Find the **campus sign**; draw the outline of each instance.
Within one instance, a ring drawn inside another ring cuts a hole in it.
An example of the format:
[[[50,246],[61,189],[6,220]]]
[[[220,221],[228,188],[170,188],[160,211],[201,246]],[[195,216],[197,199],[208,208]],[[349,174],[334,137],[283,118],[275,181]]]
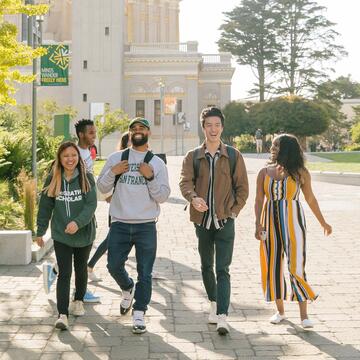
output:
[[[59,45],[43,45],[43,47],[47,49],[47,54],[41,57],[41,86],[68,86],[68,79],[69,57],[69,45],[57,44]]]

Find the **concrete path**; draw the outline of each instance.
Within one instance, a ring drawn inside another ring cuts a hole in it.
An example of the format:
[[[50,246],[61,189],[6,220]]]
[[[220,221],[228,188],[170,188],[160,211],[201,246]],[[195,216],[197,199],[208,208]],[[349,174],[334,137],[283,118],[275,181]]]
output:
[[[264,160],[246,156],[250,185],[250,197],[236,224],[236,239],[232,268],[232,291],[229,321],[232,330],[228,337],[218,337],[214,325],[207,325],[207,312],[208,306],[201,280],[196,238],[177,185],[182,157],[170,157],[168,166],[172,188],[171,198],[162,208],[162,213],[158,223],[159,237],[158,256],[154,270],[165,279],[154,280],[152,303],[147,314],[148,333],[140,336],[131,334],[131,316],[119,316],[120,291],[106,270],[106,257],[101,259],[96,269],[103,282],[88,287],[102,297],[102,304],[86,305],[86,316],[77,318],[70,317],[70,331],[60,332],[52,328],[56,318],[55,289],[47,297],[42,288],[41,263],[20,267],[0,266],[0,360],[9,359],[23,360],[40,359],[91,359],[232,359],[285,360],[360,359],[360,251],[358,246],[359,236],[360,191],[357,187],[314,182],[313,187],[328,222],[333,225],[334,233],[329,239],[324,237],[319,226],[307,207],[308,243],[307,270],[308,280],[320,294],[319,300],[309,306],[309,312],[315,324],[313,331],[302,331],[296,304],[286,304],[288,320],[280,325],[270,325],[267,318],[274,313],[274,306],[264,302],[261,290],[258,253],[259,243],[253,238],[254,226],[253,208],[256,172],[263,166]],[[100,202],[97,213],[99,224],[97,244],[107,235],[107,204]],[[134,253],[130,255],[128,270],[135,275]]]

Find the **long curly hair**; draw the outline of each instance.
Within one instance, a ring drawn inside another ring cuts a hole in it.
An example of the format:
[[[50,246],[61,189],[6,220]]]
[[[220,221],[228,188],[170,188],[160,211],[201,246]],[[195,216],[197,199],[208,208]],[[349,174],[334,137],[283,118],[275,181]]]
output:
[[[304,155],[298,140],[296,136],[289,134],[282,134],[278,136],[273,140],[279,142],[279,150],[277,156],[269,164],[276,164],[282,166],[287,173],[295,180],[301,180],[301,174],[305,167],[305,160]]]
[[[60,145],[59,149],[58,149],[55,161],[53,163],[51,172],[52,176],[51,180],[48,186],[43,189],[44,193],[45,191],[49,197],[54,197],[58,196],[61,190],[61,187],[63,167],[61,163],[61,159],[60,157],[63,151],[70,147],[72,147],[77,151],[79,160],[76,166],[79,172],[79,180],[82,193],[86,193],[90,191],[91,187],[87,178],[86,173],[86,168],[84,163],[80,155],[80,153],[76,144],[70,141],[66,141]]]

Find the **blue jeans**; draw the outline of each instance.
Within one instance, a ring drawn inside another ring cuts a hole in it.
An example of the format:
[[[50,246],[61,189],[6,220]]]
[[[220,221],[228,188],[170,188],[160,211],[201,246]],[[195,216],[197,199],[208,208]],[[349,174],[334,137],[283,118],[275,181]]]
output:
[[[135,246],[135,252],[137,264],[137,271],[138,275],[135,290],[133,309],[136,310],[146,311],[151,298],[152,288],[152,270],[156,255],[157,243],[157,235],[155,222],[132,224],[120,222],[114,222],[111,225],[108,237],[108,262],[107,266],[110,273],[122,290],[128,291],[134,286],[134,282],[125,269],[125,263],[133,246]]]

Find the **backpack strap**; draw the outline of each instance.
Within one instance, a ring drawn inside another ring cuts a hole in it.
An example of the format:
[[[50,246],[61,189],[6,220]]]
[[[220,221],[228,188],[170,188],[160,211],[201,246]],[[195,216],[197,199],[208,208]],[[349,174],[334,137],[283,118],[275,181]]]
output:
[[[227,145],[226,144],[226,149],[229,157],[230,169],[231,176],[233,177],[234,173],[235,173],[236,161],[236,151],[234,147]]]
[[[194,186],[196,183],[196,179],[198,178],[200,165],[200,161],[198,158],[199,151],[201,150],[202,146],[199,146],[193,150],[193,169],[194,175],[193,180]]]
[[[130,159],[129,158],[130,148],[127,148],[122,152],[121,157],[121,161],[126,160]]]
[[[144,163],[148,163],[147,164],[150,162],[154,155],[155,154],[150,151],[148,151],[145,156],[144,159]]]
[[[233,192],[235,188],[234,183],[234,176],[236,164],[236,151],[234,147],[227,145],[226,144],[226,149],[229,157],[229,161],[230,171],[232,183],[232,186]]]
[[[121,161],[126,160],[128,160],[129,156],[130,149],[128,148],[124,150],[121,155]],[[116,185],[121,175],[116,175],[115,177],[113,189],[113,193],[115,191]]]

